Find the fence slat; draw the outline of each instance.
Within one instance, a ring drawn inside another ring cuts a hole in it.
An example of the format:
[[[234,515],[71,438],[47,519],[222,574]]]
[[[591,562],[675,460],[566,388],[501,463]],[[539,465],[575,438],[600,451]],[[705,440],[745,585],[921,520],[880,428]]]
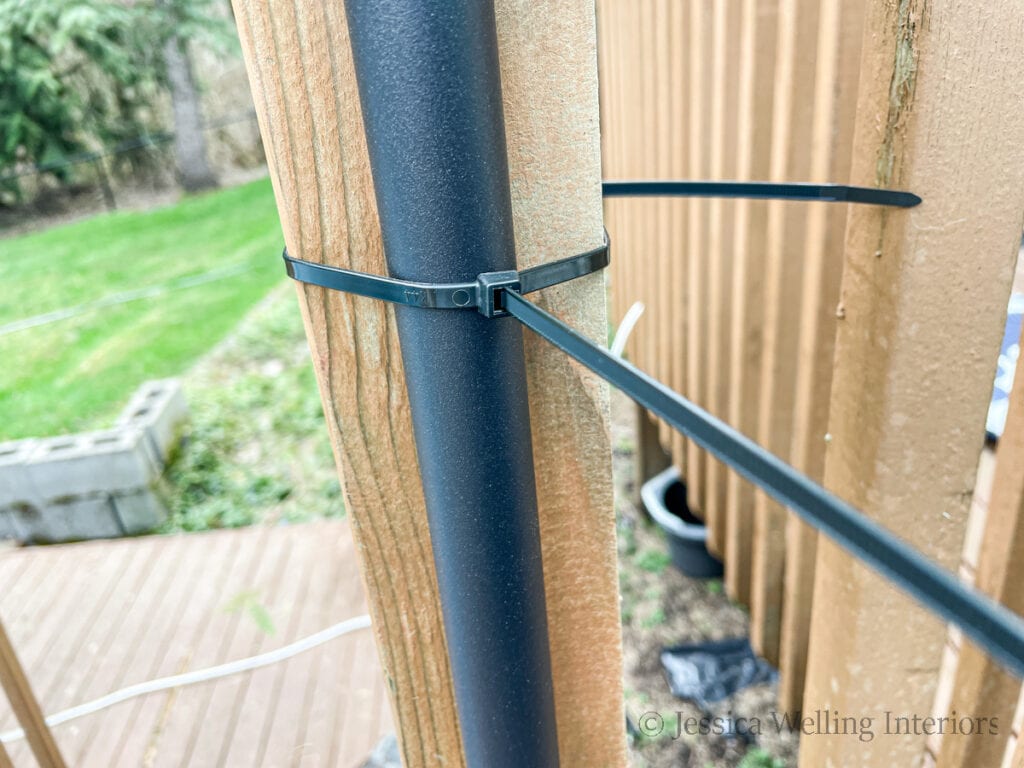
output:
[[[671,60],[669,75],[671,86],[670,112],[673,136],[668,169],[671,176],[681,178],[686,176],[689,158],[688,148],[689,136],[688,107],[689,80],[688,31],[688,8],[683,0],[671,3],[667,22],[670,30]],[[669,210],[672,221],[671,238],[668,248],[672,256],[670,274],[666,276],[671,286],[673,299],[670,317],[671,328],[670,341],[670,374],[668,382],[676,391],[684,391],[687,382],[688,346],[687,311],[685,301],[688,295],[685,250],[688,239],[687,202],[683,200],[671,200]],[[672,431],[670,441],[670,451],[674,463],[685,477],[687,471],[686,460],[688,451],[685,439],[680,433]]]
[[[730,374],[729,333],[733,263],[733,201],[712,198],[708,206],[708,283],[707,304],[708,322],[707,335],[709,347],[705,365],[708,409],[718,417],[727,416]],[[712,9],[711,87],[709,152],[710,156],[709,179],[732,179],[736,177],[737,95],[739,56],[740,6],[731,0],[715,0]],[[709,456],[706,463],[704,508],[709,550],[720,556],[724,553],[728,522],[725,513],[726,469],[722,463]]]
[[[846,217],[847,206],[810,205],[807,210],[806,245],[803,261],[801,312],[799,322],[791,460],[794,466],[820,482],[823,475],[828,413]],[[808,180],[845,183],[849,177],[864,17],[861,3],[822,2],[815,81],[813,131],[809,151],[811,165]],[[793,713],[801,709],[810,618],[813,605],[813,580],[817,533],[792,512],[787,513],[785,574],[779,663],[780,673],[779,697],[781,710]]]
[[[766,229],[767,204],[738,199],[735,204],[731,336],[729,340],[730,369],[729,423],[748,435],[756,435],[761,362],[761,333],[763,317],[763,247]],[[771,143],[771,120],[774,96],[777,35],[778,0],[743,0],[738,119],[737,177],[741,179],[768,179],[770,171]],[[734,472],[729,472],[726,485],[726,517],[725,578],[728,594],[741,603],[750,604],[754,487]]]
[[[766,240],[762,368],[757,435],[759,443],[786,460],[789,456],[793,425],[796,340],[800,318],[800,278],[803,269],[806,209],[783,202],[769,202]],[[796,180],[807,177],[814,102],[813,91],[820,6],[819,0],[781,0],[772,134],[771,180]],[[785,550],[785,513],[781,506],[762,492],[756,492],[752,562],[751,617],[751,641],[754,648],[774,665],[778,663]]]
[[[671,200],[662,197],[647,206],[655,218],[649,231],[656,237],[657,269],[648,272],[657,277],[653,281],[656,292],[657,347],[656,378],[668,382],[671,373],[672,295],[673,287],[670,278],[674,256],[672,239]],[[656,0],[654,7],[655,40],[652,49],[655,53],[654,60],[648,70],[657,74],[653,77],[655,101],[652,107],[656,130],[656,157],[648,175],[652,177],[671,174],[672,125],[671,120],[671,57],[669,16],[671,0]],[[670,446],[672,430],[665,421],[659,421],[659,433],[662,444]]]
[[[707,201],[699,199],[688,200],[686,257],[687,261],[686,293],[687,329],[687,380],[685,390],[688,397],[699,405],[705,405],[705,369],[708,348],[707,329],[707,291],[708,261],[706,249]],[[709,170],[708,156],[709,84],[706,42],[710,39],[711,22],[708,6],[699,0],[690,3],[689,26],[688,153],[688,177],[695,179],[707,178]],[[704,516],[704,480],[707,458],[705,452],[691,442],[687,446],[686,477],[689,504],[696,515]]]
[[[998,447],[995,472],[975,578],[975,586],[1016,612],[1024,615],[1024,507],[1024,374],[1015,378],[1005,428]],[[971,717],[996,718],[1001,725],[993,734],[987,729],[979,734],[943,734],[937,764],[938,768],[962,768],[998,764],[1005,750],[1009,729],[1021,691],[1021,681],[1005,671],[974,644],[964,638],[960,645],[949,712],[967,713]]]
[[[849,211],[841,301],[844,315],[837,335],[825,477],[827,487],[951,568],[959,557],[1003,322],[1024,207],[1024,125],[1019,119],[1024,63],[1018,47],[1024,36],[1024,13],[1015,0],[1002,0],[979,7],[954,0],[894,3],[877,0],[868,4],[851,178],[851,183],[914,190],[925,202],[908,213],[857,205]],[[825,710],[881,719],[885,711],[928,716],[945,634],[941,623],[825,539],[818,546],[804,711]],[[838,734],[814,734],[801,738],[800,765],[908,766],[921,758],[924,735],[898,735],[879,728],[869,742]]]

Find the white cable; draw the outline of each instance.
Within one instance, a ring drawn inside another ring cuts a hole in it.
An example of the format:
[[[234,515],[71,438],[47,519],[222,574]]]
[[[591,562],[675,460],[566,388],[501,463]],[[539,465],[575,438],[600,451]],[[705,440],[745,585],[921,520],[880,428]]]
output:
[[[645,305],[641,302],[637,300],[628,310],[618,328],[614,336],[612,344],[610,348],[610,352],[617,357],[622,357],[628,339],[635,327],[645,309]]]
[[[207,668],[161,678],[125,687],[101,697],[46,717],[46,724],[52,727],[101,710],[138,696],[196,683],[204,682],[270,665],[311,649],[353,631],[370,627],[371,623],[369,615],[361,615],[339,623],[285,646],[265,653]],[[0,743],[9,743],[25,738],[25,731],[19,728],[0,734]]]

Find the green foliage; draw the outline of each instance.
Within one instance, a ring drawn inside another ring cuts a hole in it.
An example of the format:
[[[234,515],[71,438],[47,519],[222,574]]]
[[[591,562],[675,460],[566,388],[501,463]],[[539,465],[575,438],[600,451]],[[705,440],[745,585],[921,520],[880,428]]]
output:
[[[274,519],[295,523],[315,518],[345,515],[315,378],[306,350],[304,330],[290,289],[254,310],[224,347],[203,363],[203,372],[191,376],[187,391],[192,419],[180,450],[165,475],[172,516],[163,529],[192,531],[243,526]]]
[[[663,625],[666,621],[666,617],[664,611],[660,608],[656,608],[651,614],[643,619],[640,626],[644,629],[651,629]]]
[[[17,178],[4,178],[17,167],[33,165],[66,182],[73,170],[61,164],[63,159],[76,154],[109,148],[157,129],[153,107],[166,79],[161,49],[171,34],[182,39],[198,38],[223,47],[230,38],[226,21],[210,13],[211,0],[175,0],[126,3],[92,0],[0,0],[0,201],[18,199]]]
[[[759,747],[756,747],[749,750],[743,757],[739,764],[738,768],[786,768],[786,762],[780,758],[773,757],[770,753]]]
[[[639,568],[651,573],[662,573],[670,561],[670,557],[666,552],[654,550],[646,550],[637,557],[636,563]]]

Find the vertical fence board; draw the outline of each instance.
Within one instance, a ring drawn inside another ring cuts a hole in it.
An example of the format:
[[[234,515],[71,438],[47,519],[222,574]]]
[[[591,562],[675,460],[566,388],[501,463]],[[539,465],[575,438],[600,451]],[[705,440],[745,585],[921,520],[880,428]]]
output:
[[[762,202],[737,200],[735,204],[731,336],[729,340],[730,370],[729,423],[747,435],[756,435],[761,361],[761,334],[763,318],[763,269],[767,206]],[[739,83],[737,178],[757,180],[767,179],[770,173],[771,123],[775,82],[778,0],[744,0],[742,11],[741,64]],[[725,578],[728,595],[745,604],[750,601],[754,488],[737,473],[729,472],[726,483],[726,518]]]
[[[847,206],[818,204],[807,207],[806,247],[802,265],[802,293],[798,340],[791,461],[795,467],[820,482],[824,471],[824,460],[842,258]],[[831,0],[822,3],[815,82],[813,132],[809,150],[811,165],[808,180],[824,182],[847,182],[849,175],[863,27],[863,5]],[[799,711],[802,702],[808,634],[812,608],[814,561],[818,534],[791,511],[786,520],[785,572],[780,652],[780,709],[790,712]]]
[[[684,0],[673,0],[667,22],[670,30],[671,58],[669,76],[671,84],[670,112],[673,135],[668,172],[671,177],[681,178],[686,176],[688,160],[689,124],[688,120],[689,62],[687,41],[688,21],[688,9]],[[687,267],[684,252],[688,237],[687,204],[685,200],[674,199],[670,203],[669,211],[672,221],[671,238],[668,248],[672,256],[670,272],[665,278],[671,284],[672,300],[670,346],[671,359],[669,385],[677,391],[684,391],[687,380],[688,353],[687,310],[685,304],[687,293]],[[672,431],[670,445],[674,463],[685,477],[686,472],[687,444],[680,432]]]
[[[1024,13],[1014,0],[989,3],[981,14],[976,5],[955,0],[905,1],[876,0],[868,5],[852,170],[852,183],[914,190],[925,199],[921,207],[905,212],[859,206],[849,212],[842,291],[843,314],[837,338],[825,478],[828,487],[947,566],[955,565],[962,539],[1024,210],[1024,126],[1019,119],[1024,62],[1018,47],[1024,36]],[[828,541],[819,541],[804,711],[819,709],[879,718],[885,711],[928,715],[945,631],[940,622]],[[921,758],[924,736],[878,732],[870,743],[835,734],[814,734],[801,739],[800,765],[908,766]]]
[[[1017,376],[1012,391],[1005,429],[999,443],[994,478],[975,578],[975,586],[1019,614],[1024,614],[1024,507],[1024,376]],[[1009,729],[1021,691],[1021,681],[1004,670],[969,640],[962,639],[960,647],[948,711],[968,714],[972,717],[996,718],[996,732],[943,734],[937,768],[962,768],[997,764],[1005,751]]]
[[[657,325],[658,340],[655,376],[661,381],[669,381],[671,372],[672,286],[670,278],[674,256],[672,239],[671,202],[668,198],[658,198],[654,205],[648,205],[655,217],[651,232],[656,233],[657,267],[647,271],[656,287]],[[653,111],[656,127],[656,159],[650,171],[651,176],[671,174],[672,116],[670,25],[669,21],[671,0],[657,0],[655,4],[655,55],[653,65],[648,71],[656,74],[651,78],[655,84],[655,100]],[[670,445],[672,430],[665,421],[659,420],[659,432],[663,445]]]
[[[708,245],[705,257],[708,261],[708,351],[706,362],[707,405],[710,412],[719,418],[727,416],[730,377],[729,332],[733,262],[733,202],[722,199],[711,199],[708,208]],[[712,66],[709,150],[710,158],[710,179],[732,179],[736,177],[737,97],[739,57],[740,5],[732,0],[716,0],[712,7]],[[709,456],[706,463],[704,512],[708,533],[708,549],[719,556],[724,553],[728,522],[725,514],[726,468],[720,461]]]
[[[393,313],[385,304],[301,285],[298,293],[355,537],[406,766],[463,765],[438,596]],[[534,341],[528,341],[530,387],[553,672],[563,765],[622,765],[626,755],[621,724],[621,665],[608,452],[606,387]],[[234,8],[287,245],[299,257],[364,271],[386,273],[342,3],[234,1]],[[593,8],[581,2],[562,2],[552,20],[545,9],[509,0],[497,3],[517,242],[521,265],[558,258],[595,245],[600,236],[600,180]],[[596,276],[545,292],[540,300],[592,337],[606,334],[602,277]]]
[[[758,442],[784,459],[788,458],[793,426],[796,339],[800,318],[800,280],[803,258],[805,208],[775,200],[768,205],[762,350],[762,372],[759,397]],[[772,135],[771,180],[801,180],[810,172],[809,156],[814,98],[813,88],[820,4],[817,0],[780,0],[779,27]],[[751,603],[751,641],[755,649],[772,663],[778,664],[785,551],[785,511],[762,491],[755,492]]]
[[[706,250],[707,202],[700,199],[692,199],[688,202],[686,255],[687,263],[686,292],[687,330],[687,378],[685,394],[698,405],[705,405],[705,368],[708,347],[707,330],[707,292],[708,262]],[[707,148],[709,104],[709,84],[706,43],[710,37],[711,21],[707,3],[696,0],[690,3],[689,26],[688,159],[688,176],[694,179],[707,178],[709,168]],[[688,503],[695,513],[703,517],[704,503],[704,480],[707,457],[705,452],[690,441],[687,448],[686,473]]]
[[[1022,730],[1024,730],[1024,695],[1021,701],[1018,705],[1017,714],[1014,720],[1016,727],[1016,739],[1007,745],[1007,751],[1002,764],[1003,768],[1024,768],[1024,738],[1022,738]]]

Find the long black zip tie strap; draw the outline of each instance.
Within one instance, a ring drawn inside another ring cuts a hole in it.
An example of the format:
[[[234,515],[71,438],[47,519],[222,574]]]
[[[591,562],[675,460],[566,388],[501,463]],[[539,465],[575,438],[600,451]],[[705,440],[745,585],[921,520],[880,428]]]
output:
[[[609,265],[609,238],[605,231],[603,245],[587,252],[520,271],[506,271],[485,273],[478,276],[476,281],[461,283],[425,283],[401,280],[328,266],[293,258],[285,248],[283,255],[288,275],[296,280],[335,290],[403,305],[435,309],[476,309],[486,317],[499,317],[508,314],[495,303],[500,289],[514,289],[524,295],[601,270]]]
[[[307,262],[284,253],[288,274],[296,280],[403,305],[436,309],[475,309],[488,317],[511,316],[661,418],[803,518],[945,620],[951,622],[1015,675],[1024,679],[1024,619],[977,590],[959,581],[953,574],[732,427],[582,335],[525,298],[525,294],[602,269],[609,264],[609,240],[606,232],[603,245],[579,255],[521,271],[496,272],[479,275],[475,282],[452,284],[415,283]],[[907,192],[835,185],[684,181],[619,181],[603,183],[604,196],[695,196],[861,203],[910,208],[922,202],[919,197]]]
[[[922,202],[921,198],[911,192],[833,184],[717,181],[623,181],[603,181],[602,192],[604,197],[659,197],[670,196],[763,199],[857,203],[897,207],[914,207]]]
[[[759,487],[921,602],[937,615],[954,624],[1018,677],[1024,677],[1024,620],[989,597],[959,581],[955,575],[928,559],[912,546],[831,493],[735,429],[621,359],[587,339],[556,318],[514,291],[505,291],[501,298],[507,311],[520,322],[636,401]]]

